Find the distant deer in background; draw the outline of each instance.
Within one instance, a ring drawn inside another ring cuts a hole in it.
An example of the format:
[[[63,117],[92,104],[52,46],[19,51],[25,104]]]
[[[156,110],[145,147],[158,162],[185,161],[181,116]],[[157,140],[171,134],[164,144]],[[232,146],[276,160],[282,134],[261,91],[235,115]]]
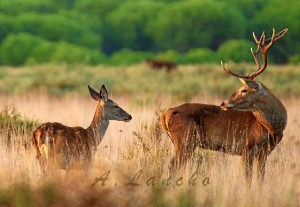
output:
[[[74,166],[78,167],[82,165],[84,166],[88,165],[96,151],[98,146],[102,140],[109,125],[110,120],[124,121],[127,122],[133,118],[128,113],[121,108],[113,101],[108,98],[108,92],[103,84],[99,93],[94,90],[89,86],[88,86],[90,94],[98,103],[93,119],[89,127],[85,129],[82,127],[69,127],[59,123],[45,123],[39,126],[33,133],[32,142],[36,149],[37,157],[43,173],[45,173],[48,167],[55,167],[63,169],[68,169]]]
[[[169,73],[176,69],[177,65],[176,64],[169,61],[156,60],[152,60],[148,59],[145,61],[151,68],[156,69],[161,69],[166,68],[167,72]]]
[[[287,30],[287,28],[275,35],[274,29],[271,39],[265,40],[265,34],[263,33],[258,41],[254,33],[252,34],[257,45],[257,51],[255,52],[250,48],[258,69],[249,75],[239,75],[234,73],[221,64],[226,73],[239,78],[243,85],[230,96],[229,100],[222,103],[221,106],[201,104],[189,103],[169,109],[161,114],[161,122],[162,128],[166,130],[175,147],[175,154],[170,163],[170,170],[173,171],[185,165],[187,160],[190,159],[196,147],[218,151],[236,155],[241,155],[243,158],[245,176],[248,183],[251,184],[254,157],[257,161],[258,179],[262,181],[264,177],[267,157],[281,140],[287,123],[287,112],[281,101],[265,86],[262,83],[252,80],[265,70],[267,66],[267,53],[274,43],[276,41],[283,37]],[[258,55],[260,51],[263,61],[263,65],[261,66]]]

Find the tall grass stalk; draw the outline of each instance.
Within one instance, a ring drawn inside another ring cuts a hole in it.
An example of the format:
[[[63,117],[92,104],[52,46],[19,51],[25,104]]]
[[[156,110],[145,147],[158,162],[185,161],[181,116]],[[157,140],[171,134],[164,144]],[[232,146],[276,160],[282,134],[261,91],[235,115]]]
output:
[[[284,138],[268,158],[265,183],[261,185],[254,181],[250,190],[244,185],[241,158],[221,153],[197,149],[194,161],[191,161],[185,170],[170,178],[168,171],[168,164],[174,152],[171,141],[159,126],[158,113],[167,106],[174,106],[181,103],[181,101],[173,102],[171,97],[165,97],[160,108],[155,104],[137,106],[132,104],[133,96],[125,96],[119,97],[113,94],[114,98],[134,117],[130,123],[116,122],[112,121],[104,138],[98,149],[91,168],[88,172],[77,170],[65,174],[59,171],[56,175],[44,177],[40,174],[34,149],[21,147],[19,142],[12,142],[9,149],[2,143],[5,137],[1,133],[0,158],[0,206],[162,206],[282,206],[297,206],[300,202],[300,183],[299,150],[300,142],[298,138],[300,127],[300,121],[299,98],[282,98],[288,111],[288,125],[284,133]],[[28,117],[41,122],[48,121],[57,121],[70,126],[80,125],[87,128],[92,118],[96,103],[91,99],[84,96],[72,95],[60,97],[53,97],[43,93],[12,96],[2,96],[2,100],[13,101],[15,106],[15,114],[23,114],[19,117]],[[208,96],[195,96],[191,99],[196,102],[220,103],[221,99]],[[27,140],[31,138],[31,133],[21,134],[22,130],[17,130],[12,139],[18,140],[23,137]],[[200,169],[194,178],[196,160],[201,156]],[[0,102],[0,108],[4,108],[5,102]],[[171,184],[166,185],[168,177]],[[103,183],[104,176],[108,179]],[[28,132],[33,128],[27,128]]]

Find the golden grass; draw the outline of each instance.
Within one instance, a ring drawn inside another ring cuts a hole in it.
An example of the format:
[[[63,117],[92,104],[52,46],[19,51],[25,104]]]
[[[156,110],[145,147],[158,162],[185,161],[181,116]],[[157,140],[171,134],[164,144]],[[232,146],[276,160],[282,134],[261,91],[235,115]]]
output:
[[[300,202],[300,160],[299,152],[300,142],[298,136],[300,132],[300,121],[299,98],[287,98],[283,100],[288,112],[288,125],[284,133],[285,137],[272,153],[267,161],[266,178],[262,187],[254,181],[250,190],[245,186],[240,157],[209,151],[197,150],[195,161],[199,156],[203,158],[196,181],[193,175],[195,169],[192,160],[187,169],[171,179],[171,184],[167,186],[161,182],[168,178],[167,166],[173,154],[173,146],[166,134],[157,125],[157,113],[166,107],[175,106],[181,103],[171,103],[172,98],[164,97],[158,105],[132,106],[130,101],[131,97],[123,97],[112,97],[118,104],[133,116],[133,120],[128,123],[112,121],[104,138],[95,156],[92,168],[88,171],[75,170],[65,175],[59,171],[47,177],[41,177],[35,155],[34,149],[25,150],[23,146],[15,145],[8,149],[4,145],[0,145],[0,205],[13,206],[150,206],[297,206]],[[2,96],[0,104],[1,109],[7,104],[14,103],[19,112],[26,117],[37,119],[41,122],[52,121],[57,121],[70,126],[80,125],[87,128],[92,118],[97,103],[92,99],[74,95],[55,98],[46,94],[40,93],[17,96]],[[212,103],[216,104],[221,103],[220,99],[207,96],[193,97],[193,102]],[[109,170],[109,176],[104,187],[101,179]],[[193,181],[198,183],[193,186],[191,182]],[[133,186],[134,182],[139,186]],[[127,182],[132,184],[126,186]]]

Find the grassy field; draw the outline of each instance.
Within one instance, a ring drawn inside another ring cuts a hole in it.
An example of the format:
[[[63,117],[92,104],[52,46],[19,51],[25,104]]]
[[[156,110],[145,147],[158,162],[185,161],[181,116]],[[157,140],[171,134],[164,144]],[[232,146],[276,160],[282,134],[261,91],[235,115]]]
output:
[[[93,67],[82,65],[47,65],[17,68],[5,67],[0,67],[0,93],[11,94],[22,94],[31,91],[47,93],[57,96],[61,96],[67,94],[81,94],[87,96],[86,89],[87,83],[98,88],[103,82],[112,91],[114,95],[136,95],[131,98],[132,104],[139,103],[155,104],[153,97],[161,99],[160,95],[169,95],[173,100],[190,101],[194,96],[199,94],[212,96],[219,95],[228,96],[240,83],[236,78],[226,75],[220,65],[194,65],[178,66],[177,70],[169,74],[164,70],[153,70],[144,64],[125,67],[105,67],[103,66]],[[300,65],[270,65],[264,73],[257,78],[270,88],[278,95],[285,95],[300,96],[300,88],[297,86],[300,79]],[[255,70],[257,66],[246,64],[238,64],[228,63],[228,67],[234,71],[246,74]]]
[[[216,66],[192,66],[180,67],[178,71],[171,75],[162,71],[158,72],[150,70],[143,65],[126,68],[86,68],[81,76],[75,73],[83,69],[79,67],[66,72],[67,65],[53,71],[66,75],[66,81],[72,83],[77,75],[78,81],[73,88],[64,91],[55,84],[51,85],[45,79],[49,78],[47,73],[43,75],[39,67],[12,69],[6,68],[0,72],[6,76],[0,76],[7,84],[1,83],[2,94],[0,98],[1,119],[0,172],[0,206],[195,206],[298,206],[300,202],[300,163],[299,149],[300,117],[298,89],[292,87],[297,81],[297,73],[294,66],[275,67],[262,76],[262,82],[280,96],[288,111],[288,124],[281,142],[272,153],[267,161],[266,178],[262,187],[254,181],[251,190],[247,188],[243,180],[242,166],[240,157],[204,150],[197,150],[194,161],[190,162],[186,170],[169,179],[167,167],[173,154],[172,142],[161,129],[158,122],[158,115],[161,110],[188,101],[215,104],[219,104],[225,96],[232,92],[239,83],[232,78],[223,74],[221,70],[215,72]],[[112,121],[104,138],[98,149],[91,168],[87,171],[83,170],[73,170],[67,174],[59,170],[46,177],[41,176],[34,150],[29,144],[32,130],[39,122],[56,121],[71,126],[88,126],[92,119],[96,105],[95,101],[88,96],[88,90],[85,86],[89,83],[96,87],[103,83],[107,84],[112,98],[134,117],[130,123]],[[52,70],[55,66],[42,66],[48,68],[53,80],[62,78],[62,74],[56,75]],[[194,164],[200,156],[203,161],[196,175]],[[34,86],[30,85],[32,80],[37,80],[38,76],[45,81],[42,88],[42,81]],[[23,79],[27,72],[28,90],[22,89]],[[292,90],[287,92],[275,83],[282,79],[281,86]],[[216,94],[215,90],[227,85],[227,89]],[[116,82],[106,82],[104,77],[111,77]],[[178,94],[170,92],[178,87]],[[190,86],[198,79],[197,85]],[[161,80],[171,81],[167,84]],[[193,93],[188,92],[193,87]],[[15,80],[19,76],[19,82]]]

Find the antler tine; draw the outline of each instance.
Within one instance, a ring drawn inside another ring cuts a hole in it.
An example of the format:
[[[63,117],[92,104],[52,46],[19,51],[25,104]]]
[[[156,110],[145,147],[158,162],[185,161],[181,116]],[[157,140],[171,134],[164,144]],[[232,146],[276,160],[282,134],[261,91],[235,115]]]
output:
[[[223,64],[221,60],[221,65],[224,70],[226,73],[234,76],[239,78],[248,79],[252,80],[259,75],[266,69],[267,65],[267,53],[274,43],[276,41],[283,37],[288,30],[287,28],[276,34],[275,35],[275,30],[273,27],[273,30],[272,37],[266,40],[265,37],[265,32],[262,32],[262,34],[259,39],[259,41],[254,32],[253,33],[253,37],[257,45],[257,49],[254,53],[253,48],[251,48],[251,52],[253,56],[258,69],[250,74],[251,75],[243,75],[237,74],[233,72]],[[262,53],[263,65],[261,66],[258,55],[260,51]],[[270,42],[267,44],[265,44],[265,41]]]
[[[283,37],[284,35],[287,31],[287,29],[282,30],[282,31],[277,34],[275,34],[275,30],[273,27],[273,30],[272,37],[266,40],[269,41],[270,41],[266,46],[265,41],[265,37],[263,37],[263,41],[259,41],[259,43],[257,43],[257,38],[254,38],[256,42],[258,45],[258,49],[254,55],[255,55],[254,58],[257,65],[259,66],[258,69],[249,75],[250,79],[252,80],[259,75],[266,69],[267,65],[267,53],[269,49],[273,46],[274,42]],[[258,57],[259,47],[262,54],[263,64],[261,67],[260,64]],[[263,31],[262,37],[263,36],[265,36]]]
[[[243,75],[237,74],[233,72],[228,68],[226,68],[226,67],[221,60],[221,65],[223,69],[227,74],[240,78],[248,79],[251,78],[247,75],[245,76]]]
[[[261,35],[259,41],[257,38],[254,32],[252,33],[254,34],[252,34],[256,44],[260,47],[260,46],[264,44],[265,40],[265,32],[263,31]]]
[[[254,52],[252,47],[251,46],[250,50],[253,56],[258,69],[261,67],[260,64],[259,58],[258,57],[259,49],[260,49],[258,45],[257,50],[258,51]]]
[[[257,38],[254,32],[253,33],[253,37],[255,41],[255,42],[257,45],[257,49],[255,53],[253,52],[253,48],[251,47],[250,49],[253,56],[258,70],[261,66],[260,65],[260,63],[258,55],[261,48],[261,45],[263,45],[265,40],[265,32],[263,32],[259,40]]]
[[[288,30],[288,28],[286,28],[284,29],[275,35],[274,41],[276,41],[284,36],[285,34]],[[265,41],[269,41],[273,38],[270,38]]]
[[[261,47],[265,45],[265,42],[268,42],[272,40],[273,34],[272,37],[266,40],[265,39],[265,32],[263,32],[259,41],[258,41],[256,36],[254,32],[253,33],[253,37],[257,45],[257,49],[255,53],[254,53],[252,48],[251,47],[251,52],[253,56],[255,55],[254,59],[255,59],[256,64],[257,63],[259,69],[260,67],[260,62],[259,64],[258,58],[257,56]],[[283,37],[288,30],[288,28],[285,29],[275,35],[274,40],[274,42]],[[275,31],[273,28],[273,33],[274,35]]]

